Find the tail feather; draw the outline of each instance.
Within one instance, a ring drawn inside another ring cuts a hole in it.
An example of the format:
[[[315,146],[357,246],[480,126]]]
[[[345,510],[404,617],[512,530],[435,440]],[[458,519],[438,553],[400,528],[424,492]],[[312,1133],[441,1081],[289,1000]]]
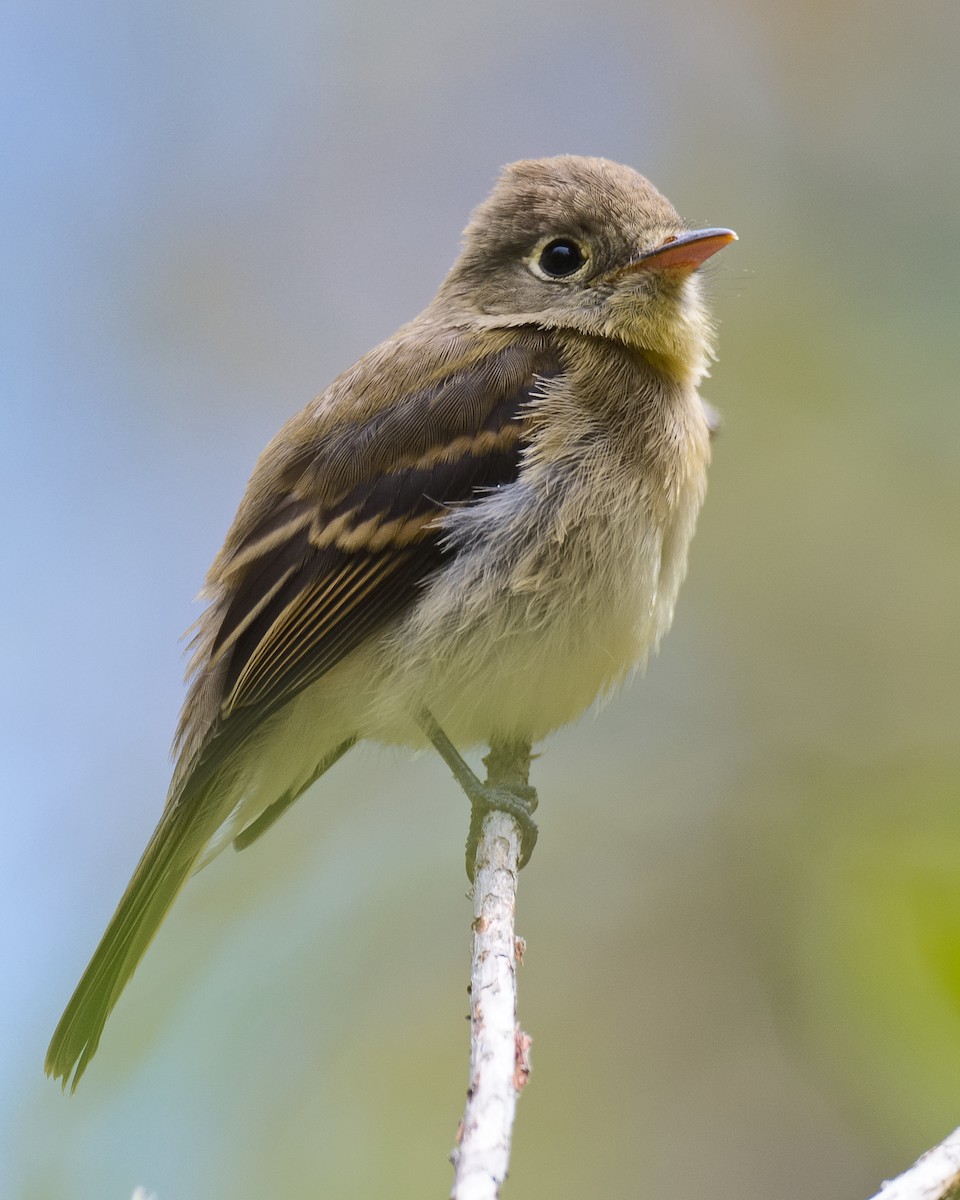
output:
[[[358,737],[354,735],[342,742],[320,761],[312,773],[305,781],[290,789],[262,811],[254,820],[233,837],[233,846],[238,851],[246,848],[264,834],[300,796],[356,744]]]
[[[244,726],[232,741],[224,739],[213,742],[205,757],[199,757],[171,797],[116,910],[53,1035],[46,1057],[45,1071],[73,1090],[97,1049],[107,1019],[188,877],[201,861],[235,806],[243,758],[237,752],[247,731]],[[328,753],[302,785],[288,791],[266,809],[235,839],[238,847],[248,845],[267,829],[301,793],[355,744],[357,738],[351,736]]]
[[[98,1046],[106,1020],[223,815],[219,805],[204,794],[183,797],[167,807],[88,966],[74,992],[52,1038],[45,1063],[46,1072],[74,1089]],[[209,781],[203,792],[213,790]]]

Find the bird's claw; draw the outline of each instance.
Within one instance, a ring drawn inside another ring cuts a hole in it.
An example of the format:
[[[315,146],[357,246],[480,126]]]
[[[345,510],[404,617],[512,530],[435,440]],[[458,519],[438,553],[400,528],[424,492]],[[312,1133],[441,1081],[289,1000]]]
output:
[[[470,883],[474,882],[477,848],[481,835],[484,818],[491,812],[497,811],[506,813],[516,821],[521,831],[519,868],[525,866],[532,854],[538,838],[538,827],[531,816],[539,804],[536,790],[528,785],[516,785],[510,788],[482,783],[477,779],[476,785],[470,788],[468,794],[471,805],[471,819],[465,854],[466,868]]]

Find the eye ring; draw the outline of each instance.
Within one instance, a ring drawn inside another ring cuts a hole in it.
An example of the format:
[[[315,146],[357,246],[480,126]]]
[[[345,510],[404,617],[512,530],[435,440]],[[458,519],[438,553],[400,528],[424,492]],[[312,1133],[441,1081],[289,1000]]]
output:
[[[552,237],[536,251],[532,257],[531,265],[536,273],[542,278],[552,281],[567,279],[578,273],[586,263],[589,256],[585,249],[576,239],[566,236]]]

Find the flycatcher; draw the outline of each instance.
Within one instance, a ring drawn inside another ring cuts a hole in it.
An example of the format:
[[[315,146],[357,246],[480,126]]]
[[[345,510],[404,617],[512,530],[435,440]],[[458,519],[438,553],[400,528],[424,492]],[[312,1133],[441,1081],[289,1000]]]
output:
[[[246,846],[360,738],[407,746],[530,743],[579,716],[596,697],[617,687],[669,628],[706,482],[711,424],[696,389],[712,358],[712,334],[696,270],[736,235],[725,229],[688,230],[668,200],[635,171],[602,159],[566,156],[511,164],[466,227],[463,251],[426,310],[344,373],[281,430],[262,455],[203,590],[208,602],[194,637],[190,685],[175,742],[177,761],[164,811],[122,899],[53,1036],[46,1071],[75,1085],[98,1045],[108,1015],[190,872],[228,842]]]

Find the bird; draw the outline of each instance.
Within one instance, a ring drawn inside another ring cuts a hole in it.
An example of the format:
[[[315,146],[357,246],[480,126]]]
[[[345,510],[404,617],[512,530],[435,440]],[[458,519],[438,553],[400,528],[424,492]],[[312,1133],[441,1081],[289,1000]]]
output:
[[[620,687],[656,647],[670,625],[706,483],[713,420],[697,390],[714,357],[714,330],[704,299],[700,267],[737,236],[726,228],[690,229],[662,193],[634,169],[602,158],[565,155],[511,163],[468,221],[459,256],[425,310],[349,368],[281,429],[258,460],[232,525],[204,583],[205,608],[194,630],[186,696],[174,744],[175,768],[160,820],[50,1043],[45,1070],[74,1089],[100,1043],[106,1019],[190,873],[224,847],[249,845],[359,740],[419,748],[434,744],[455,770],[460,748],[535,743]],[[510,807],[510,797],[486,795],[476,779],[472,800]],[[515,816],[529,814],[529,796],[516,795]]]

